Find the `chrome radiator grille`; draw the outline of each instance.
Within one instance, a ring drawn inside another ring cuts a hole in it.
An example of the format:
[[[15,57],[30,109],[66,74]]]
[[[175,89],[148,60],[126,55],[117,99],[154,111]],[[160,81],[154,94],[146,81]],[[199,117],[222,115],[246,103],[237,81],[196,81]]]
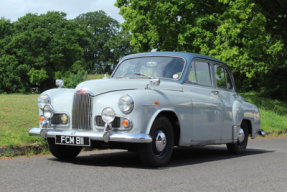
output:
[[[92,128],[92,115],[93,103],[93,99],[92,95],[86,92],[76,92],[74,95],[73,105],[72,114],[72,128],[74,129],[78,129],[91,130]]]

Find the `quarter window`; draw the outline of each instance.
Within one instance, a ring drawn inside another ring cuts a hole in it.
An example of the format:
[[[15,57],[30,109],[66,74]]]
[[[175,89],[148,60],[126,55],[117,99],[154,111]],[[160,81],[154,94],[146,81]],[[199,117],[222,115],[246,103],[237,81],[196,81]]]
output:
[[[230,77],[227,71],[222,67],[218,65],[214,65],[215,69],[215,78],[217,83],[217,87],[222,88],[232,89],[232,85]]]
[[[210,70],[209,64],[206,62],[200,61],[196,61],[192,63],[192,67],[191,67],[188,80],[193,83],[197,83],[198,84],[207,86],[211,86],[211,81]]]

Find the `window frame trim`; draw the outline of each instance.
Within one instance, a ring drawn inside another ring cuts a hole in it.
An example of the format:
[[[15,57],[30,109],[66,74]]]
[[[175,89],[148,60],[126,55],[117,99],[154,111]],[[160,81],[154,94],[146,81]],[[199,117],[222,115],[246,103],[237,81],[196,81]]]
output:
[[[210,88],[214,88],[215,86],[213,77],[212,72],[212,68],[211,68],[213,63],[211,62],[213,61],[201,58],[194,58],[191,62],[189,69],[188,67],[187,75],[186,79],[185,84],[189,84],[201,86]],[[199,62],[203,62],[208,64],[208,66],[210,79],[210,83],[212,84],[208,85],[198,84],[197,78],[196,67],[195,63],[199,61]],[[189,81],[189,77],[188,79],[191,69],[194,66],[196,81],[196,83]]]
[[[218,89],[221,89],[227,91],[232,91],[236,92],[235,88],[234,84],[235,86],[235,82],[233,81],[232,80],[233,74],[232,76],[229,74],[232,74],[230,70],[223,64],[218,62],[214,62],[213,64],[214,78],[215,87]],[[223,68],[229,76],[231,84],[232,84],[232,88],[230,89],[227,88],[227,80],[225,72],[224,74],[226,84],[226,88],[218,87],[217,82],[215,71],[215,65],[217,65]]]

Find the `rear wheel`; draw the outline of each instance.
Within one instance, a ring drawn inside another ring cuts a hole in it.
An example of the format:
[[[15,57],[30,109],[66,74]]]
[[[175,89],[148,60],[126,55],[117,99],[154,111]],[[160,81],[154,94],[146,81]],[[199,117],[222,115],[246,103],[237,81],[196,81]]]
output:
[[[248,142],[248,127],[246,122],[244,120],[241,125],[241,127],[239,131],[238,140],[236,143],[228,144],[227,143],[227,148],[230,153],[235,154],[241,154],[245,152]]]
[[[170,122],[166,117],[162,116],[159,116],[154,122],[150,131],[150,135],[152,138],[152,143],[147,144],[143,144],[138,147],[138,150],[141,161],[145,164],[149,166],[162,166],[167,164],[172,154],[174,143],[174,139],[172,126]]]
[[[82,148],[82,147],[77,146],[73,146],[57,145],[55,143],[55,139],[47,139],[48,146],[49,150],[52,154],[54,156],[58,158],[59,159],[71,159],[76,157],[80,152]]]

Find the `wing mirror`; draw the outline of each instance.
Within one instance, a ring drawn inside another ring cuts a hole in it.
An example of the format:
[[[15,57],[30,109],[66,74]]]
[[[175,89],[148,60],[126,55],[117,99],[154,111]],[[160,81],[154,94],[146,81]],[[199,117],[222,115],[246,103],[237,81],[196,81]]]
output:
[[[159,86],[160,84],[160,79],[151,79],[150,82],[150,86]]]
[[[146,85],[145,89],[150,89],[149,86],[150,84],[150,87],[153,86],[159,86],[160,84],[160,79],[151,79],[150,82],[151,83]]]

